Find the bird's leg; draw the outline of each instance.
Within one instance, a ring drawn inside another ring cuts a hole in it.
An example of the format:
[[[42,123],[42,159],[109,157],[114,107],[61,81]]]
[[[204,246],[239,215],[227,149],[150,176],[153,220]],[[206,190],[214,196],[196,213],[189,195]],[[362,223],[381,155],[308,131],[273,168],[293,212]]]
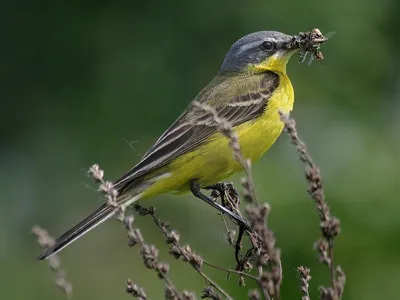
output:
[[[246,254],[243,257],[243,258],[238,261],[238,265],[235,268],[235,270],[239,271],[243,271],[245,270],[245,266],[247,262],[249,262],[253,255],[254,251],[254,247],[250,248],[252,249],[247,250]]]
[[[240,214],[239,207],[240,199],[239,194],[237,190],[231,182],[219,182],[211,186],[203,187],[207,190],[212,190],[213,192],[217,191],[216,194],[220,196],[222,205],[232,211],[235,212],[242,217]],[[239,266],[243,263],[240,258],[240,252],[242,248],[242,241],[244,233],[247,229],[241,224],[239,224],[239,233],[235,245],[235,257],[237,262]]]
[[[251,230],[249,222],[244,218],[234,213],[225,207],[219,204],[214,201],[209,197],[201,192],[201,190],[200,186],[196,182],[192,181],[190,185],[190,189],[193,195],[198,198],[204,201],[222,213],[225,214],[229,215],[239,226],[243,227],[247,230]]]
[[[240,201],[239,194],[237,190],[233,185],[233,183],[229,182],[219,182],[213,185],[204,187],[204,189],[208,190],[212,190],[215,194],[216,191],[217,196],[220,196],[221,200],[221,204],[225,207],[238,214],[240,214],[239,209],[239,205]]]
[[[236,188],[234,187],[232,182],[218,182],[218,183],[208,186],[204,187],[204,189],[211,190],[217,190],[221,192],[230,191],[234,193],[237,197],[239,195]]]
[[[240,264],[240,257],[239,257],[242,246],[241,242],[243,237],[244,231],[245,233],[246,228],[240,225],[239,226],[239,232],[237,240],[235,246],[235,257],[238,264]]]

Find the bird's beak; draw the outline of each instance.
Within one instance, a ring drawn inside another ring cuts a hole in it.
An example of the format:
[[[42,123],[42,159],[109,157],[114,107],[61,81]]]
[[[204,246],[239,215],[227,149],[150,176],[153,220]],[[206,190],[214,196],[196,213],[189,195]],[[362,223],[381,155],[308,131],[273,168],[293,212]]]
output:
[[[297,41],[295,36],[292,36],[288,38],[287,41],[282,42],[280,49],[282,50],[278,51],[281,53],[282,57],[285,56],[289,57],[290,58],[294,53],[300,49],[300,46],[298,42]]]
[[[294,37],[288,37],[288,39],[280,44],[279,51],[278,51],[272,56],[275,56],[275,59],[280,59],[286,62],[290,59],[290,57],[300,49],[299,45],[300,44],[295,42],[296,37],[292,36]]]
[[[286,50],[289,51],[289,52],[298,50],[300,47],[300,43],[298,41],[298,37],[296,36],[291,36],[284,42],[282,44],[281,48]]]
[[[295,45],[291,43],[291,40],[284,42],[280,45],[280,48],[275,54],[276,59],[282,59],[286,61],[287,62],[293,54],[297,52],[299,50],[299,46],[297,44]]]

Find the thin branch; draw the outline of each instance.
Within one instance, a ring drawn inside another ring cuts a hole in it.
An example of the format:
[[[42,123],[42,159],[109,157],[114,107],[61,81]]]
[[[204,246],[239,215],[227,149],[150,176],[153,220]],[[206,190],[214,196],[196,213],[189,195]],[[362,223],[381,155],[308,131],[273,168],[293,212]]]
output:
[[[230,273],[232,273],[247,277],[248,278],[256,281],[257,283],[258,278],[252,275],[245,272],[240,271],[232,269],[221,267],[213,264],[206,261],[203,261],[203,265],[204,264],[210,267],[223,271]]]
[[[300,159],[306,166],[305,175],[309,186],[308,189],[308,193],[314,201],[320,220],[320,226],[322,237],[315,245],[315,247],[319,254],[320,261],[327,265],[330,270],[330,275],[332,286],[331,292],[327,292],[326,294],[333,293],[335,299],[340,299],[342,293],[344,288],[344,281],[338,286],[336,275],[336,270],[334,263],[334,239],[340,234],[341,228],[340,222],[338,218],[331,216],[330,209],[326,201],[319,168],[315,164],[310,156],[304,143],[300,139],[296,127],[295,121],[287,114],[280,112],[280,116],[285,125],[285,130],[291,139],[292,144],[295,145],[297,151]],[[321,290],[330,290],[328,289],[322,288]],[[340,272],[344,275],[343,271]]]
[[[156,214],[154,208],[145,208],[137,203],[135,203],[134,208],[141,216],[150,215],[152,219],[156,226],[160,228],[162,232],[167,238],[167,243],[173,244],[175,246],[171,249],[170,253],[176,257],[174,258],[179,258],[183,256],[183,260],[189,262],[190,264],[195,270],[201,276],[212,286],[228,299],[230,300],[234,299],[216,283],[205,274],[201,269],[203,263],[203,259],[199,256],[194,253],[188,245],[182,247],[179,242],[180,236],[176,231],[170,229],[168,225],[160,220]]]
[[[125,216],[125,211],[117,201],[118,193],[110,182],[104,181],[104,171],[96,164],[89,169],[89,173],[92,177],[99,185],[99,191],[105,194],[108,204],[115,207],[116,216],[119,221],[123,223],[125,228],[128,232],[128,245],[131,247],[138,244],[141,248],[141,254],[146,267],[157,272],[158,277],[166,282],[165,293],[165,299],[172,300],[195,300],[195,294],[185,291],[180,293],[175,287],[168,275],[169,269],[169,265],[167,264],[158,262],[158,249],[153,245],[147,245],[139,229],[133,229],[133,216]],[[130,280],[128,280],[126,290],[130,294],[135,297],[145,300],[146,296],[143,290],[134,286]]]

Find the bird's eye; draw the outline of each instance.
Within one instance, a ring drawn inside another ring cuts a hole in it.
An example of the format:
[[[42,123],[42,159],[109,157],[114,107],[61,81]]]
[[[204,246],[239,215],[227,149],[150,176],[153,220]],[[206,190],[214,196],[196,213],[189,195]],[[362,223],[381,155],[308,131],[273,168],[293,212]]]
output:
[[[268,41],[264,41],[260,46],[261,49],[265,51],[271,51],[275,48],[275,44],[272,42]]]

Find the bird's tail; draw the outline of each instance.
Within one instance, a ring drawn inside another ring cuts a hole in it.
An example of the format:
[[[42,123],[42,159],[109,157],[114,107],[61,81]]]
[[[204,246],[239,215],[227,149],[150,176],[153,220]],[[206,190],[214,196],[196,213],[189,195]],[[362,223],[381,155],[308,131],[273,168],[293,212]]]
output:
[[[41,260],[46,259],[57,253],[91,230],[110,218],[115,214],[116,210],[115,206],[107,204],[103,204],[102,206],[93,212],[87,217],[81,221],[76,225],[57,238],[54,244],[46,249],[39,255],[38,259]],[[139,194],[134,197],[128,200],[121,204],[124,208],[128,206],[136,201],[140,198],[141,194]]]

